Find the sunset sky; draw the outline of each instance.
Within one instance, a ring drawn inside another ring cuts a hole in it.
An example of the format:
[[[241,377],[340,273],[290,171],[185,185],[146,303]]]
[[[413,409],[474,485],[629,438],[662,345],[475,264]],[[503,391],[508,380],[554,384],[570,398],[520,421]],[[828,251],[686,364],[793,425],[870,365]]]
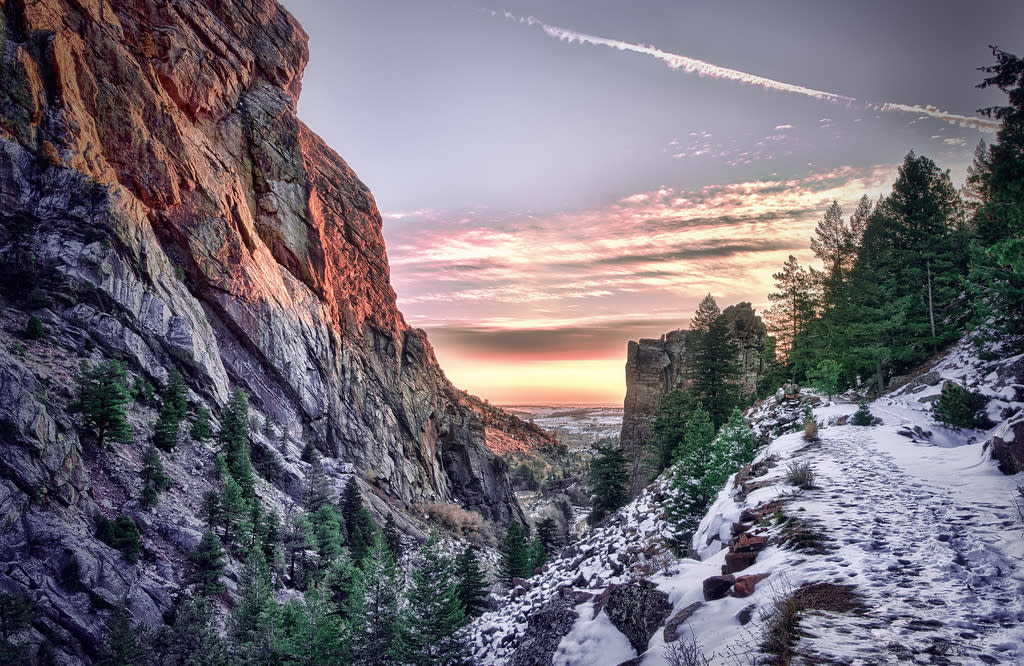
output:
[[[977,117],[976,109],[1006,101],[998,91],[977,91],[978,67],[994,62],[988,44],[1024,54],[1024,2],[902,0],[689,2],[662,0],[532,0],[435,2],[430,0],[283,1],[310,35],[311,59],[305,73],[298,115],[343,156],[371,189],[382,212],[394,288],[407,321],[427,330],[443,368],[456,385],[497,403],[622,403],[626,341],[685,327],[702,296],[712,292],[721,307],[745,300],[763,310],[776,272],[790,253],[810,263],[809,238],[829,202],[836,198],[849,215],[860,196],[887,193],[901,159],[911,148],[949,169],[958,186],[980,138],[993,139],[993,124]]]

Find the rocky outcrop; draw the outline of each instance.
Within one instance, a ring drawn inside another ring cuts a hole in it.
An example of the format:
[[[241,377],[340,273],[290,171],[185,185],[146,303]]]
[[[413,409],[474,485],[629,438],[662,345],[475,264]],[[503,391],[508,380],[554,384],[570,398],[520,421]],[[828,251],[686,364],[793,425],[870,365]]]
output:
[[[998,464],[999,468],[1004,474],[1011,475],[1024,471],[1024,418],[1018,418],[1013,420],[1005,421],[999,426],[987,444],[991,447],[991,456]]]
[[[604,611],[614,626],[629,639],[631,645],[638,655],[645,652],[650,639],[672,611],[673,606],[665,592],[658,590],[655,584],[646,580],[640,580],[611,588]]]
[[[628,342],[625,371],[626,393],[620,442],[630,461],[631,496],[638,494],[644,482],[642,469],[643,449],[650,435],[650,424],[658,410],[662,399],[669,391],[690,386],[687,374],[687,330],[676,330],[665,334],[658,339],[644,339]],[[767,335],[766,328],[749,303],[743,302],[723,310],[732,337],[738,344],[737,362],[741,372],[742,391],[745,396],[753,395],[764,368],[760,355],[763,350]]]
[[[372,506],[404,508],[415,502],[455,502],[494,521],[523,520],[501,461],[486,446],[491,439],[542,441],[545,434],[454,388],[446,378],[423,331],[409,327],[396,306],[378,212],[372,195],[345,162],[295,116],[307,54],[306,37],[298,23],[274,0],[245,2],[13,0],[3,3],[0,24],[0,256],[6,335],[23,327],[28,312],[40,317],[49,332],[43,347],[10,340],[0,360],[0,404],[2,562],[20,564],[4,573],[5,589],[36,590],[41,605],[57,597],[44,589],[59,577],[57,554],[73,552],[94,590],[111,583],[110,604],[126,600],[135,617],[150,620],[166,610],[165,587],[177,581],[171,567],[198,527],[188,521],[140,566],[121,576],[119,560],[92,538],[91,517],[120,510],[121,494],[99,497],[106,460],[92,460],[66,410],[77,360],[119,357],[131,375],[161,386],[174,366],[185,376],[192,404],[205,403],[216,413],[234,385],[245,389],[255,410],[294,444],[254,442],[253,451],[266,453],[285,469],[285,489],[298,493],[303,486],[296,442],[312,442],[328,460],[342,460],[364,475]],[[94,649],[95,627],[74,625],[68,608],[44,613],[72,651]],[[181,471],[182,512],[197,511],[203,485],[188,475],[210,472],[202,447]],[[122,459],[126,474],[137,474],[140,441]],[[43,528],[55,520],[64,530]]]

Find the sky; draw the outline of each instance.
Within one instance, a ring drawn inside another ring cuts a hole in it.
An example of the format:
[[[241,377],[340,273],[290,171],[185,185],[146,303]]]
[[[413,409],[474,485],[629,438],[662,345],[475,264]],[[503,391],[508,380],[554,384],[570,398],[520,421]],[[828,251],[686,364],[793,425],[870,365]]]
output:
[[[700,300],[710,292],[721,308],[745,300],[763,312],[775,273],[790,254],[813,266],[809,243],[815,225],[834,198],[849,216],[860,196],[888,194],[902,158],[912,149],[948,169],[959,187],[978,141],[994,139],[994,124],[977,115],[977,109],[1006,102],[997,90],[979,90],[980,66],[995,62],[988,45],[1024,54],[1024,3],[1015,1],[815,0],[700,2],[689,0],[333,0],[283,0],[309,34],[310,60],[304,75],[298,115],[339,153],[371,189],[382,214],[393,285],[408,323],[426,330],[445,374],[459,387],[500,404],[622,404],[627,342],[686,327]]]

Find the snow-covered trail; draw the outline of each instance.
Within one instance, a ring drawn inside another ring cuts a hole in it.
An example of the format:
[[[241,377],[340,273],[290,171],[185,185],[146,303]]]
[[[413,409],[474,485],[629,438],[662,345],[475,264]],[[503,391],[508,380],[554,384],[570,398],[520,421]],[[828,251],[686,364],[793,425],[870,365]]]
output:
[[[806,491],[789,509],[797,512],[801,507],[823,521],[837,549],[801,567],[801,579],[855,583],[871,610],[863,615],[812,615],[802,623],[809,636],[800,642],[799,652],[821,661],[830,660],[840,663],[891,663],[898,660],[928,661],[950,659],[949,663],[1024,663],[1021,626],[1024,621],[1024,596],[1017,562],[999,547],[1020,525],[1003,484],[993,484],[988,464],[981,462],[978,446],[949,449],[917,446],[894,432],[908,422],[876,428],[834,427],[822,430],[822,440],[801,452],[799,457],[813,465],[820,490]],[[897,410],[885,410],[885,419],[894,419]]]

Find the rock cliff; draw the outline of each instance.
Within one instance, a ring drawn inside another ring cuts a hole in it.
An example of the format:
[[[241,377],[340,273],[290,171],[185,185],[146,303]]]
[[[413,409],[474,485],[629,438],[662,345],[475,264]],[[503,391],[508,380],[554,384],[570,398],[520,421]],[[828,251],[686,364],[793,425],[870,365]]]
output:
[[[446,378],[423,331],[409,327],[397,309],[377,207],[370,192],[343,160],[295,116],[307,54],[306,36],[296,21],[273,0],[230,2],[139,0],[4,0],[0,17],[0,252],[3,286],[3,349],[0,353],[0,532],[0,591],[32,592],[44,611],[38,630],[79,658],[93,650],[103,624],[65,605],[82,602],[59,588],[60,572],[73,552],[86,582],[109,603],[127,602],[135,617],[158,623],[178,574],[171,566],[198,539],[191,516],[179,517],[192,532],[131,568],[91,537],[95,515],[138,510],[129,493],[108,493],[111,487],[132,486],[116,474],[136,474],[149,423],[136,418],[136,444],[119,453],[89,450],[68,410],[79,359],[120,358],[132,377],[162,386],[173,367],[184,375],[191,404],[207,403],[216,415],[234,385],[244,388],[256,412],[287,436],[277,454],[261,438],[253,441],[253,454],[275,459],[286,472],[278,488],[295,496],[302,492],[301,442],[312,442],[329,463],[348,462],[365,477],[364,490],[383,507],[404,508],[418,502],[457,503],[499,523],[523,518],[499,458],[490,451],[510,439],[545,444],[550,437],[454,388]],[[196,445],[194,461],[178,461],[175,493],[182,511],[197,510],[203,483],[188,476],[210,472],[213,450]],[[42,342],[25,343],[19,336],[30,313],[40,318],[48,333]]]
[[[688,388],[687,367],[687,330],[676,330],[665,334],[658,339],[644,339],[628,342],[625,370],[626,392],[620,441],[630,461],[631,497],[638,494],[645,480],[642,471],[643,449],[650,434],[650,422],[656,414],[664,395],[676,388]],[[764,368],[759,355],[763,351],[767,332],[763,322],[755,313],[750,303],[742,302],[722,310],[732,337],[738,344],[737,362],[741,370],[742,391],[744,396],[752,395]]]

